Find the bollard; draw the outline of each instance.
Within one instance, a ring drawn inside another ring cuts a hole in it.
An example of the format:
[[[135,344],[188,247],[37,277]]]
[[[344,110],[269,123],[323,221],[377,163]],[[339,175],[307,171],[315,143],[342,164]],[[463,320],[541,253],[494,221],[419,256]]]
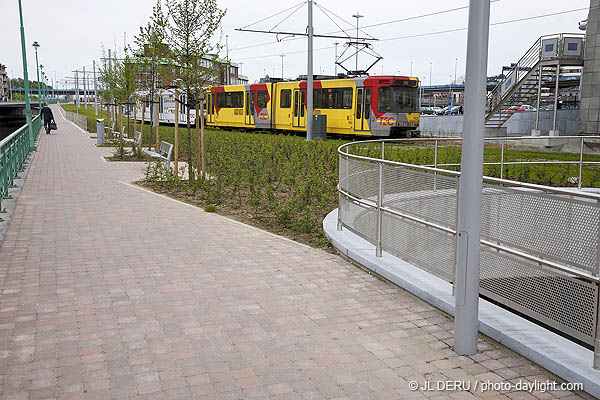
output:
[[[96,127],[97,133],[97,145],[103,145],[104,143],[104,131],[105,133],[104,124],[104,119],[98,119],[96,120],[97,124],[97,129]]]

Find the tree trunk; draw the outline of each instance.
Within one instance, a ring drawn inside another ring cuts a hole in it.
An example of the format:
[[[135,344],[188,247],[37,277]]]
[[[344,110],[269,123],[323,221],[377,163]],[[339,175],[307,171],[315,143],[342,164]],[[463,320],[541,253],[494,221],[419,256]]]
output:
[[[160,123],[158,116],[159,117],[158,109],[156,112],[156,116],[155,135],[156,138],[155,143],[155,151],[157,152],[159,151],[160,141],[159,125]],[[157,97],[158,100],[158,94],[156,97]]]
[[[175,92],[175,115],[174,138],[174,166],[176,179],[178,176],[178,168],[179,146],[179,111],[178,94],[176,89]]]
[[[140,124],[140,128],[141,136],[140,143],[142,143],[143,142],[144,126],[145,105],[145,101],[142,101],[142,116]],[[151,130],[150,128],[150,132],[151,134]]]
[[[191,130],[190,121],[190,109],[189,105],[186,105],[186,113],[188,144],[187,148],[188,152],[187,163],[188,161],[188,179],[190,182],[193,180],[194,172],[193,174],[192,155]]]
[[[198,177],[199,179],[201,172],[203,175],[203,171],[201,167],[201,153],[200,144],[201,140],[200,135],[200,123],[199,104],[197,103],[195,108],[196,114],[196,161],[197,165]]]
[[[140,157],[142,154],[143,140],[144,136],[143,131],[144,124],[143,117],[145,110],[145,104],[142,100],[142,117],[140,125],[140,136],[139,147],[139,151]],[[134,118],[138,115],[136,113],[136,115]],[[135,118],[134,120],[135,121],[136,119]],[[137,101],[136,104],[137,106]]]
[[[135,99],[134,108],[133,125],[134,129],[134,135],[137,129],[137,99]]]
[[[120,126],[119,134],[120,140],[120,142],[122,142],[123,136],[123,110],[122,105],[123,104],[119,103],[118,107]]]
[[[205,123],[204,106],[203,101],[200,101],[200,105],[201,113],[200,117],[201,119],[201,168],[204,179],[206,176],[205,149]]]

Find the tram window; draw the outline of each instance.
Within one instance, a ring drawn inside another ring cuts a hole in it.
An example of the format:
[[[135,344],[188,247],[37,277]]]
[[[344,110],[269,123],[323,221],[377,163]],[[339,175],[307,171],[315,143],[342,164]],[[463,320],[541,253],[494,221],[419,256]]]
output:
[[[357,92],[357,100],[356,115],[356,119],[360,119],[362,116],[362,105],[363,89],[358,89]]]
[[[306,92],[301,92],[300,116],[303,117],[304,117],[305,111],[304,113],[306,97]]]
[[[268,99],[268,92],[265,90],[260,90],[256,92],[256,107],[259,108],[265,108],[267,107]]]
[[[245,110],[245,114],[248,115],[250,114],[250,92],[246,92],[246,97]]]
[[[351,109],[352,107],[352,88],[343,88],[342,91],[342,108],[345,109]]]
[[[323,109],[352,109],[352,88],[323,88],[321,89],[314,89],[313,102],[314,108]]]
[[[280,107],[283,108],[290,108],[291,106],[291,90],[289,89],[284,89],[280,91]]]
[[[317,109],[328,108],[323,106],[323,89],[314,89],[313,92],[313,107]]]
[[[243,108],[244,100],[244,92],[241,91],[237,92],[220,92],[216,93],[217,97],[216,98],[216,104],[218,108]]]
[[[370,118],[371,100],[371,89],[366,89],[365,92],[365,100],[364,113],[364,117],[365,119],[369,119]]]
[[[379,87],[378,96],[378,111],[383,112],[406,113],[417,112],[418,99],[417,88],[397,87]]]

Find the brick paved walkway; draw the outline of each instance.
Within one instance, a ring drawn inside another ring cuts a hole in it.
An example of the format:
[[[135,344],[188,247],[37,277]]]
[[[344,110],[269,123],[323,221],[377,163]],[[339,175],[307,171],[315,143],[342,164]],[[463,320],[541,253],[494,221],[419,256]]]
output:
[[[59,133],[42,137],[6,238],[0,249],[0,382],[2,399],[88,398],[186,399],[191,397],[227,399],[424,398],[471,398],[471,392],[410,392],[408,381],[464,380],[553,380],[550,374],[503,347],[482,338],[478,356],[458,357],[451,351],[452,320],[423,301],[352,266],[340,258],[121,183],[140,178],[143,166],[138,163],[105,163],[100,157],[111,150],[95,148],[89,137],[59,117]],[[499,394],[476,391],[475,397],[531,399],[574,396],[569,392]]]

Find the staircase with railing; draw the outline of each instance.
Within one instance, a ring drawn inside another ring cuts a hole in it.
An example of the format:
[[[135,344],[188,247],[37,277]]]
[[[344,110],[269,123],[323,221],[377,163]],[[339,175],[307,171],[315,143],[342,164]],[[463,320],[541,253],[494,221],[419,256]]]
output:
[[[502,79],[492,91],[487,94],[487,108],[489,112],[485,118],[486,128],[500,128],[523,104],[539,104],[539,99],[542,94],[541,90],[544,85],[552,82],[560,77],[560,68],[565,67],[583,65],[584,34],[569,34],[564,33],[540,37],[523,56]]]

